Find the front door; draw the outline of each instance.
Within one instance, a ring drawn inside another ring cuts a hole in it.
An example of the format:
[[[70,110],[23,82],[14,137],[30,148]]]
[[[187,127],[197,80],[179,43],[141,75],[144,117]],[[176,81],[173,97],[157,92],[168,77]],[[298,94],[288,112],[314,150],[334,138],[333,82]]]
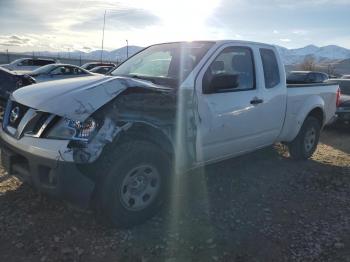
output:
[[[253,47],[247,47],[226,45],[218,50],[199,74],[196,83],[196,91],[198,96],[199,122],[197,141],[197,159],[201,162],[211,161],[217,159],[237,155],[243,152],[252,150],[262,145],[263,142],[259,139],[262,135],[262,131],[264,128],[264,119],[262,118],[261,105],[263,103],[261,91],[256,80],[256,74]],[[213,79],[225,79],[238,79],[230,88],[228,87],[222,90],[206,91],[210,86]]]

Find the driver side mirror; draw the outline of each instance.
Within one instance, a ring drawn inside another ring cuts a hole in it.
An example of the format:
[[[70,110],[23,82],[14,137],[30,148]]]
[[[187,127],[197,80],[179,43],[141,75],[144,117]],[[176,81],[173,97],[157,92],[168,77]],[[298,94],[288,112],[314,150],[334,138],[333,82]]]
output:
[[[233,91],[231,90],[239,87],[239,75],[237,74],[217,74],[219,75],[214,75],[209,83],[206,88],[204,86],[203,91],[206,94],[214,93],[218,93],[228,91]]]

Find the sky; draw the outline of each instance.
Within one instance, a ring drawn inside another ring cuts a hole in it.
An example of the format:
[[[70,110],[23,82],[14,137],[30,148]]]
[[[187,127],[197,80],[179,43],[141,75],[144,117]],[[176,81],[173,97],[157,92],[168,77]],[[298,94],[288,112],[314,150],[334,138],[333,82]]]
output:
[[[74,0],[0,0],[0,51],[8,50],[13,52],[22,51],[70,51],[74,50],[89,51],[101,49],[103,20],[106,10],[106,21],[104,47],[107,50],[112,50],[126,45],[126,39],[131,45],[146,46],[156,43],[169,41],[198,40],[238,39],[270,43],[290,48],[297,48],[311,44],[322,46],[336,44],[350,49],[350,0],[194,0]]]

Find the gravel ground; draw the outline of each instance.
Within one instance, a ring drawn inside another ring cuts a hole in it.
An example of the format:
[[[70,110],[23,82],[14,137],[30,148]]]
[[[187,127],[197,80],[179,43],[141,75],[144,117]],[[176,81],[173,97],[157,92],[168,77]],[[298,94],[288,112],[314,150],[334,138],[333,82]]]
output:
[[[0,181],[0,261],[88,261],[268,261],[350,261],[350,130],[346,129],[339,130],[331,129],[324,132],[317,152],[311,160],[299,162],[291,160],[282,146],[278,145],[273,148],[268,148],[246,156],[230,160],[195,171],[174,183],[177,194],[165,210],[147,223],[128,230],[118,230],[105,227],[96,222],[92,213],[77,210],[64,203],[38,194],[27,185],[20,182],[15,178],[8,176],[1,170]]]

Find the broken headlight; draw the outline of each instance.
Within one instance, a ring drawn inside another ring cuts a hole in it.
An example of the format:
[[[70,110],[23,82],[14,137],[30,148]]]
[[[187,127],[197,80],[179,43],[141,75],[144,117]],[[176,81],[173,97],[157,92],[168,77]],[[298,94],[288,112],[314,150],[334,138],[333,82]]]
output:
[[[97,122],[93,119],[89,118],[83,122],[80,121],[63,118],[47,133],[47,138],[56,139],[74,140],[85,141],[89,141],[96,132],[98,126]]]

